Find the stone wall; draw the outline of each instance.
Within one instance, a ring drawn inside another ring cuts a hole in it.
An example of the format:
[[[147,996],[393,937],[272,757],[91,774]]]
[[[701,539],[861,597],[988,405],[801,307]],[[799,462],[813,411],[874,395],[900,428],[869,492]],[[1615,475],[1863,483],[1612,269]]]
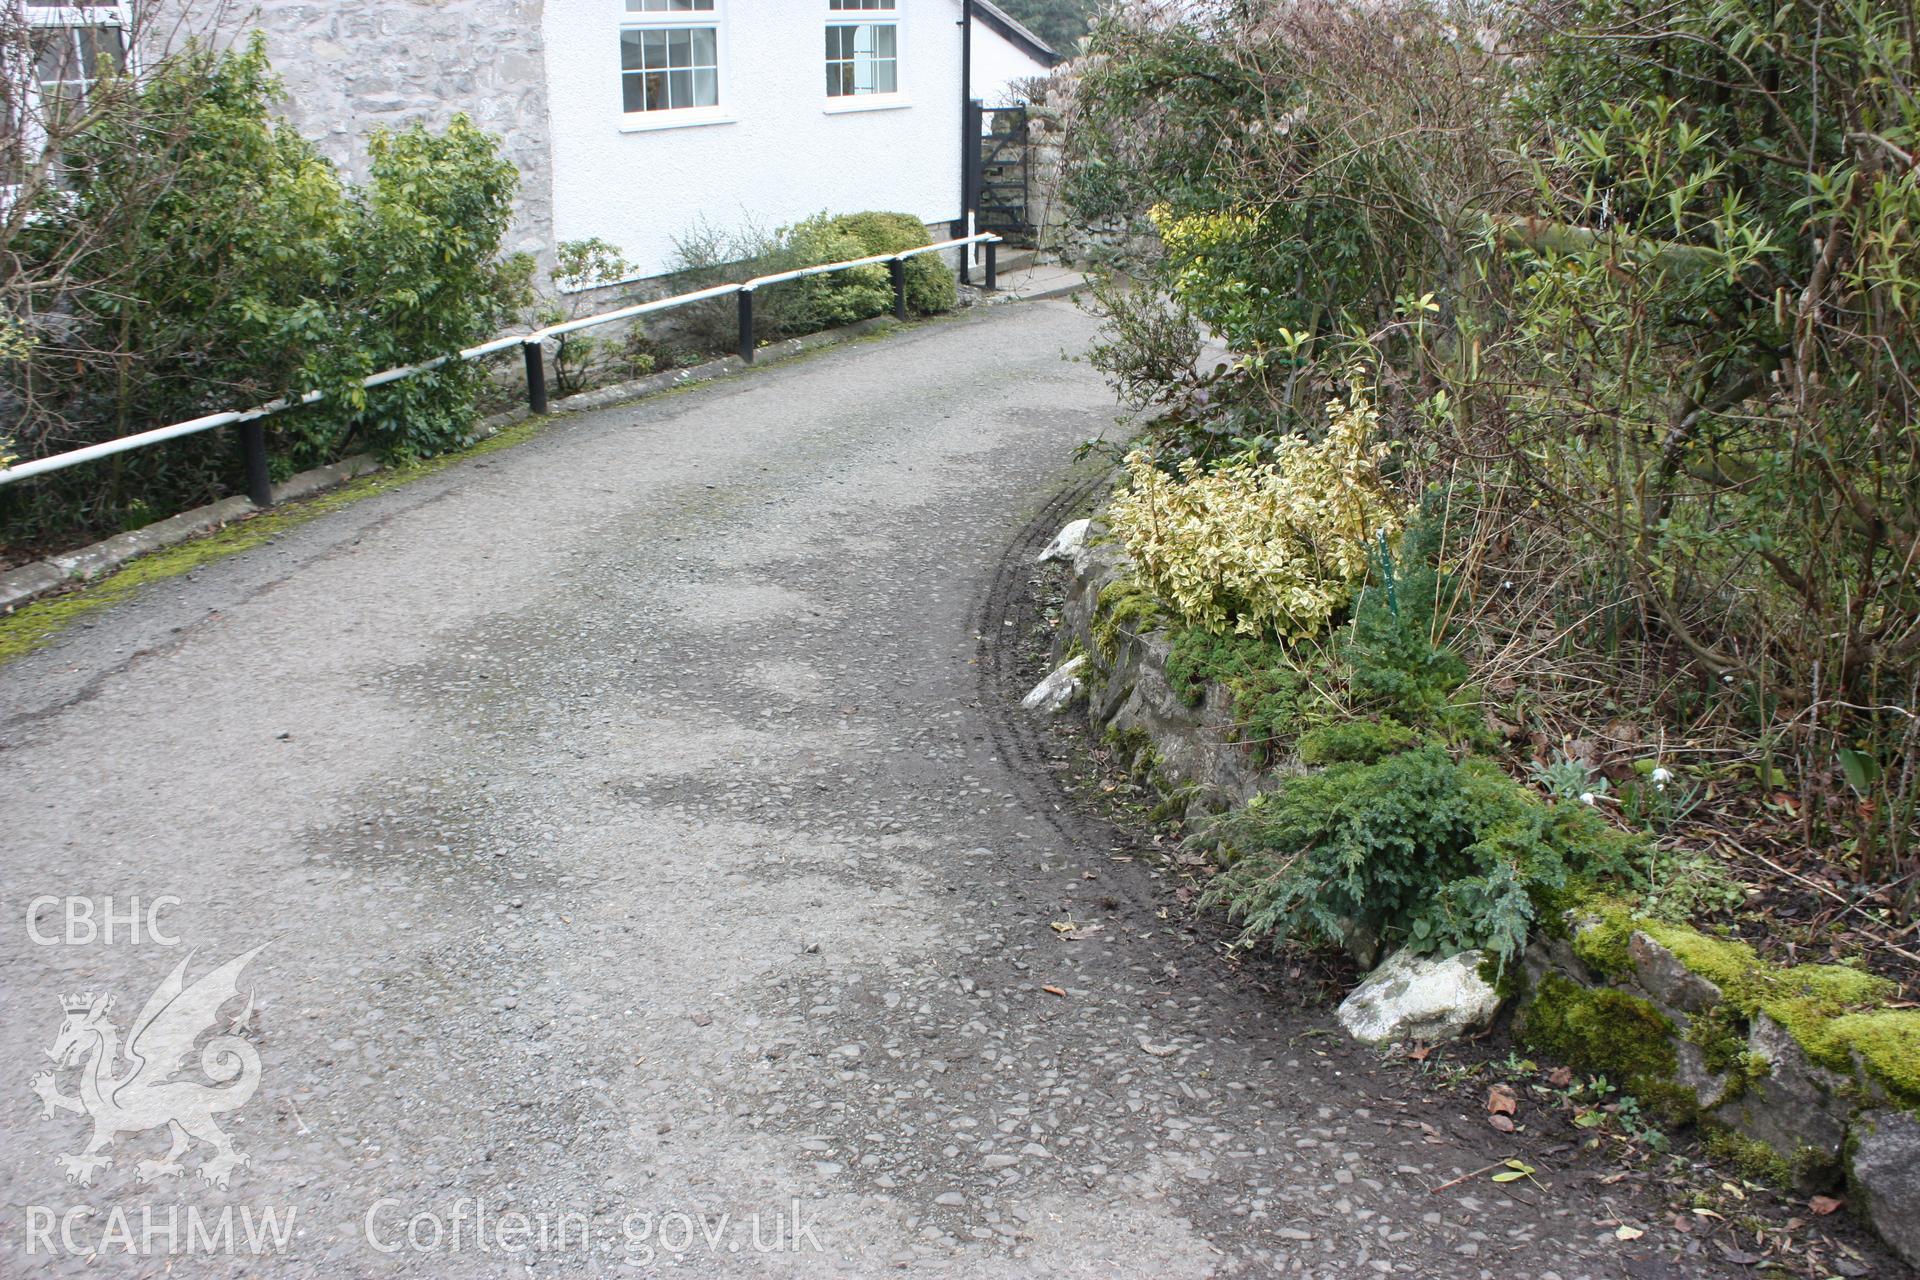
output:
[[[1806,1192],[1845,1192],[1854,1209],[1906,1260],[1920,1266],[1920,1012],[1886,1007],[1894,984],[1832,964],[1781,967],[1761,959],[1743,944],[1633,916],[1615,905],[1575,908],[1529,948],[1514,1026],[1517,1040],[1543,1056],[1603,1075],[1674,1124],[1699,1124],[1710,1146],[1754,1176]],[[1075,557],[1055,644],[1056,663],[1084,653],[1087,661],[1076,671],[1091,729],[1123,749],[1165,797],[1161,810],[1194,817],[1238,805],[1300,767],[1280,743],[1269,747],[1279,763],[1262,770],[1233,738],[1230,698],[1214,685],[1196,706],[1174,688],[1165,671],[1171,644],[1150,613],[1130,603],[1123,557],[1096,534]],[[1369,939],[1349,939],[1346,946],[1364,965],[1374,962]]]
[[[1906,1261],[1920,1265],[1920,1118],[1902,1060],[1915,1051],[1913,1012],[1871,1007],[1892,996],[1892,985],[1839,965],[1772,965],[1740,944],[1608,908],[1570,910],[1567,934],[1538,939],[1527,952],[1527,991],[1516,1019],[1516,1038],[1587,1070],[1599,1071],[1676,1120],[1699,1123],[1712,1147],[1764,1180],[1810,1192],[1847,1192],[1855,1208]]]
[[[368,164],[364,140],[377,127],[398,128],[417,122],[440,126],[457,112],[466,112],[478,126],[502,138],[505,155],[522,173],[517,215],[505,248],[535,253],[550,263],[553,219],[548,110],[541,35],[543,0],[386,0],[348,5],[312,3],[308,0],[261,0],[256,16],[237,36],[254,26],[265,32],[274,69],[287,85],[281,110],[288,120],[353,177],[364,178]]]
[[[1087,715],[1092,728],[1130,753],[1129,765],[1150,776],[1171,809],[1193,818],[1243,804],[1270,778],[1231,736],[1232,702],[1224,688],[1211,687],[1196,706],[1174,689],[1165,672],[1170,643],[1162,631],[1112,618],[1111,597],[1103,611],[1102,593],[1126,580],[1126,564],[1119,551],[1096,534],[1074,567],[1055,643],[1055,664],[1078,652],[1086,654]]]
[[[1118,217],[1091,224],[1074,216],[1063,196],[1066,155],[1076,118],[1073,99],[1078,79],[1076,63],[1066,63],[1045,78],[1032,82],[1029,116],[1029,182],[1028,223],[1035,228],[1039,249],[1071,264],[1098,265],[1125,258],[1152,257],[1159,249],[1150,224]]]

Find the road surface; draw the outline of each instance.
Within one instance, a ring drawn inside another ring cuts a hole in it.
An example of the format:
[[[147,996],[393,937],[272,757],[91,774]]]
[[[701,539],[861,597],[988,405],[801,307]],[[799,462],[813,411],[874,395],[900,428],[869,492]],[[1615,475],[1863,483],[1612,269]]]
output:
[[[1292,1012],[1215,976],[1206,946],[1157,922],[1147,867],[1062,797],[1039,744],[1009,711],[1005,655],[1017,568],[1076,506],[1072,446],[1114,426],[1117,406],[1078,352],[1093,327],[1069,302],[998,307],[678,394],[558,421],[534,439],[349,506],[142,594],[0,672],[0,976],[0,1273],[171,1276],[879,1275],[1145,1277],[1262,1274],[1559,1277],[1667,1273],[1658,1231],[1630,1252],[1600,1222],[1635,1193],[1574,1176],[1512,1198],[1483,1178],[1430,1194],[1490,1155],[1480,1116],[1445,1124],[1374,1081],[1323,1014]],[[86,1158],[94,1119],[134,1131]],[[170,1092],[153,1083],[177,1058],[190,1068]],[[130,1046],[155,991],[165,1009]],[[170,1170],[168,1120],[187,1130]]]

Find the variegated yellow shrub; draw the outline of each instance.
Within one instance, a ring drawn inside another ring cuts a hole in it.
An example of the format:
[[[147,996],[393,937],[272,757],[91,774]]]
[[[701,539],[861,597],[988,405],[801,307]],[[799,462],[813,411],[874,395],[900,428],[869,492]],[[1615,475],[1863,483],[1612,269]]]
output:
[[[1242,458],[1203,472],[1192,459],[1183,461],[1174,477],[1156,467],[1147,452],[1135,450],[1126,461],[1131,484],[1109,505],[1109,526],[1124,542],[1142,582],[1192,623],[1212,631],[1254,634],[1270,629],[1285,637],[1305,637],[1322,629],[1364,576],[1376,538],[1399,531],[1400,514],[1378,472],[1386,447],[1370,442],[1378,417],[1366,392],[1356,389],[1348,403],[1329,404],[1330,427],[1322,442],[1284,439],[1271,463]]]

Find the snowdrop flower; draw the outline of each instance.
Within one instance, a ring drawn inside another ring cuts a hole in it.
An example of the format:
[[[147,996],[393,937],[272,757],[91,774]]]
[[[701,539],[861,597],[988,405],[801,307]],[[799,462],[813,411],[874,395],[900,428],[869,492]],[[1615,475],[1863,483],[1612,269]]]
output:
[[[1594,792],[1588,791],[1580,794],[1579,798],[1580,802],[1586,805],[1591,806],[1596,803],[1596,796]]]
[[[1654,769],[1651,774],[1651,779],[1655,786],[1657,791],[1664,791],[1666,784],[1674,778],[1673,772],[1662,765]]]

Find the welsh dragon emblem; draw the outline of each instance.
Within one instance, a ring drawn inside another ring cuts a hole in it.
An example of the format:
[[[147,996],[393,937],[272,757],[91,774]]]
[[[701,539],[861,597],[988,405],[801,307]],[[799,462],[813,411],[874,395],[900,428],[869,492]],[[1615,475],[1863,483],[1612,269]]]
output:
[[[48,1053],[61,1071],[80,1065],[79,1093],[73,1097],[59,1092],[55,1071],[42,1072],[31,1083],[49,1118],[58,1110],[90,1117],[94,1133],[82,1153],[57,1156],[69,1182],[90,1186],[96,1172],[112,1162],[104,1151],[122,1135],[164,1127],[171,1129],[171,1150],[160,1160],[140,1160],[134,1174],[143,1183],[182,1175],[180,1159],[196,1140],[213,1149],[197,1171],[212,1186],[226,1188],[233,1169],[249,1163],[216,1123],[215,1117],[242,1108],[255,1093],[262,1072],[258,1050],[244,1037],[254,1008],[250,991],[245,1009],[221,1026],[221,1008],[240,995],[238,977],[264,943],[187,984],[188,955],[156,989],[131,1027],[123,1054],[117,1027],[108,1019],[112,999],[91,993],[63,998],[64,1023]],[[198,1045],[198,1067],[212,1085],[186,1076]]]

